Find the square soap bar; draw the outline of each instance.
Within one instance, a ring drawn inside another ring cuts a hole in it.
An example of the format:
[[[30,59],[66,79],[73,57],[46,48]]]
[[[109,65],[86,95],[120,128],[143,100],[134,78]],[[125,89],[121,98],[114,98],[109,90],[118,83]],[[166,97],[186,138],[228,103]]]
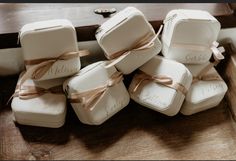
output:
[[[214,76],[219,78],[219,80],[215,79],[216,80],[200,80],[193,83],[190,88],[186,96],[185,101],[181,109],[181,113],[185,115],[189,115],[209,109],[214,107],[218,105],[222,100],[224,96],[228,89],[226,84],[214,68],[212,68],[206,75],[211,76],[209,75]],[[205,65],[186,65],[186,66],[191,72],[193,76],[196,76],[208,63],[203,64]]]
[[[65,53],[70,52],[77,52],[78,50],[76,34],[75,28],[73,26],[71,22],[65,19],[54,19],[56,20],[41,21],[28,24],[24,25],[21,29],[20,34],[20,41],[22,46],[24,59],[26,63],[26,61],[42,59],[49,58],[56,58]],[[59,60],[55,62],[52,66],[39,80],[44,80],[63,77],[69,76],[77,73],[80,69],[81,65],[79,55],[78,57],[66,60]],[[38,64],[26,64],[27,71],[30,67],[32,67]]]
[[[153,28],[144,16],[142,12],[137,9],[133,7],[127,7],[112,17],[104,23],[99,27],[96,33],[96,38],[99,44],[104,51],[108,59],[116,53],[129,50],[138,42],[146,36],[146,43],[150,42],[155,36],[155,32]],[[158,37],[154,41],[154,45],[148,49],[140,50],[133,51],[122,60],[116,64],[116,68],[124,74],[129,74],[138,68],[160,52],[162,46]]]
[[[200,64],[208,62],[212,54],[211,47],[213,42],[216,41],[220,30],[221,26],[218,20],[213,17],[212,15],[205,11],[198,10],[194,10],[176,9],[178,10],[173,10],[168,13],[164,21],[164,27],[162,35],[162,41],[163,45],[162,52],[166,58],[173,59],[182,63],[191,64]]]
[[[176,115],[179,111],[183,102],[185,97],[184,93],[189,89],[192,81],[192,76],[188,69],[182,64],[171,60],[166,59],[160,56],[156,56],[139,68],[140,72],[147,74],[150,78],[144,79],[141,77],[136,77],[135,75],[129,87],[130,97],[136,102],[144,106],[164,114],[170,116]],[[164,76],[172,79],[171,85],[177,85],[181,86],[183,90],[176,90],[175,88],[171,88],[159,82],[167,79],[161,80],[152,80],[155,76],[160,78]],[[139,83],[139,87],[134,92],[134,90]],[[139,80],[143,80],[142,82]]]
[[[25,89],[25,86],[37,87],[38,88],[48,89],[52,87],[59,86],[60,86],[61,90],[60,90],[62,93],[58,94],[48,92],[44,93],[41,95],[27,99],[23,99],[18,96],[14,97],[11,104],[12,109],[16,122],[23,125],[27,125],[45,127],[56,128],[60,127],[64,124],[65,120],[66,112],[66,97],[62,90],[62,86],[64,79],[60,78],[62,79],[47,80],[43,81],[34,81],[30,79],[26,80],[22,85],[22,89]]]
[[[118,81],[112,86],[107,86],[110,82],[114,82],[110,80],[117,71],[115,67],[113,66],[106,68],[108,61],[100,61],[89,65],[84,68],[75,76],[65,81],[63,87],[64,90],[67,94],[69,99],[72,98],[73,93],[81,93],[105,86],[107,87],[104,91],[97,94],[95,92],[91,92],[88,98],[89,99],[95,95],[96,95],[100,98],[94,99],[94,104],[89,104],[88,106],[84,106],[82,102],[72,102],[71,104],[80,121],[83,123],[91,125],[97,125],[101,124],[123,108],[128,105],[130,98],[129,94],[122,80]],[[89,101],[86,98],[85,101]]]

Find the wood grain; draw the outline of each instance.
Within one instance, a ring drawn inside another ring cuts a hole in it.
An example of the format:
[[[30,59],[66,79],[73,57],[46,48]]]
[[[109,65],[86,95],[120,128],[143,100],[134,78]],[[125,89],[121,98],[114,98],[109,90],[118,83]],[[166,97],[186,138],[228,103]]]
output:
[[[189,3],[171,3],[167,4],[163,3],[146,4],[130,3],[109,3],[81,4],[77,3],[73,4],[45,4],[30,4],[27,3],[23,4],[0,4],[0,22],[1,20],[0,29],[0,33],[11,33],[18,32],[23,25],[31,22],[51,19],[60,18],[64,18],[68,19],[77,27],[84,26],[88,26],[99,25],[108,19],[104,18],[100,15],[94,13],[94,9],[103,7],[106,8],[110,8],[115,7],[118,12],[128,6],[133,6],[137,8],[143,12],[149,21],[162,21],[170,10],[180,8],[196,9],[200,9],[209,11],[212,15],[216,16],[229,15],[233,13],[231,9],[228,4],[212,3],[197,3],[193,4]]]
[[[0,77],[0,146],[0,160],[11,159],[82,159],[173,159],[236,159],[236,142],[235,123],[230,118],[231,114],[228,107],[236,107],[235,75],[236,71],[235,61],[236,57],[231,48],[227,49],[226,59],[219,65],[217,69],[226,80],[229,87],[229,91],[226,98],[221,104],[214,108],[191,116],[184,116],[180,114],[173,117],[167,117],[158,113],[143,107],[131,101],[129,105],[116,115],[100,126],[90,126],[82,124],[78,119],[68,103],[68,111],[65,125],[58,129],[43,128],[19,125],[14,123],[10,106],[5,104],[7,100],[13,92],[16,84],[17,76],[7,77]],[[20,26],[31,21],[43,19],[59,17],[72,18],[73,23],[79,26],[77,30],[78,37],[82,35],[81,40],[92,39],[95,27],[93,25],[101,23],[103,19],[100,15],[92,15],[91,11],[99,5],[93,3],[90,7],[86,4],[59,4],[55,5],[49,4],[37,4],[33,5],[29,4],[0,4],[0,47],[9,47],[14,44],[8,43],[15,41],[15,37]],[[148,6],[141,4],[132,4],[143,11],[147,15],[153,26],[158,26],[166,13],[173,8],[193,8],[204,9],[219,17],[225,26],[235,25],[234,16],[228,13],[232,13],[227,4],[151,4]],[[99,4],[100,6],[111,5],[115,5],[118,10],[129,4]],[[125,84],[128,85],[131,79],[132,75],[125,77]],[[76,19],[77,15],[84,17],[80,19]]]
[[[54,129],[42,128],[18,125],[13,123],[12,118],[12,114],[9,106],[2,109],[0,113],[0,129],[1,133],[0,138],[1,142],[0,147],[0,159],[235,159],[236,153],[236,134],[232,127],[227,110],[225,102],[222,102],[218,107],[189,117],[180,115],[169,118],[131,102],[127,107],[101,126],[89,126],[81,124],[69,106],[69,111],[67,117],[66,123],[62,128]]]
[[[230,118],[231,114],[229,110],[229,106],[235,107],[232,101],[236,95],[232,91],[228,81],[230,96],[215,108],[190,116],[184,116],[180,114],[173,117],[168,117],[139,105],[131,101],[127,107],[110,119],[101,126],[90,126],[82,124],[78,119],[68,103],[68,111],[65,125],[58,129],[43,128],[19,125],[14,123],[10,106],[1,106],[0,111],[0,159],[87,159],[214,159],[236,159],[236,142],[235,123]],[[16,78],[4,78],[0,85],[0,90],[5,90],[9,87],[9,92],[14,89]],[[220,64],[217,69],[222,75],[231,68],[227,65],[229,58],[233,55],[232,51],[227,48],[226,60]],[[128,85],[132,76],[132,75],[125,77],[125,84]],[[236,70],[234,67],[230,70]]]
[[[128,6],[133,6],[137,8],[143,12],[154,28],[157,31],[162,23],[162,21],[170,10],[175,9],[181,8],[186,9],[198,9],[205,10],[209,12],[213,15],[217,17],[222,24],[222,27],[229,27],[236,26],[235,22],[236,19],[233,15],[233,11],[227,3],[193,3],[195,4],[187,3],[173,3],[169,4],[161,3],[150,4],[126,3],[122,4],[112,3],[102,4],[104,3],[90,4],[30,4],[27,3],[23,4],[0,4],[0,42],[0,48],[9,48],[18,47],[17,43],[17,39],[18,33],[21,27],[26,24],[37,21],[53,19],[61,18],[65,18],[70,20],[76,28],[78,41],[84,41],[95,40],[95,32],[99,25],[108,19],[104,18],[100,15],[94,14],[94,9],[102,7],[106,7],[108,8],[115,7],[117,10],[117,12],[123,9]],[[225,19],[229,19],[229,21],[225,21]]]
[[[227,52],[226,52],[227,54],[225,56],[225,60],[224,60],[219,64],[218,69],[219,70],[221,75],[224,79],[226,82],[228,87],[228,91],[226,95],[226,99],[231,111],[232,117],[236,123],[236,54],[235,47],[229,43],[224,45]]]

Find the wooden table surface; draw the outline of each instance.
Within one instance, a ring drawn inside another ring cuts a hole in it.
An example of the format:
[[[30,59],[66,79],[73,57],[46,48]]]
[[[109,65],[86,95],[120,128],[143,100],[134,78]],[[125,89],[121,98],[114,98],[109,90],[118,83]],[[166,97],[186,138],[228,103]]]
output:
[[[225,100],[218,106],[212,109],[190,116],[184,116],[180,114],[173,117],[168,117],[161,114],[140,106],[132,101],[129,105],[102,125],[98,126],[90,126],[82,124],[77,118],[70,105],[68,103],[68,111],[65,125],[58,129],[43,128],[19,125],[14,123],[11,110],[10,105],[1,105],[0,108],[0,160],[7,159],[236,159],[236,138],[235,123],[231,119],[231,114],[229,106],[231,106],[230,97]],[[32,14],[43,10],[46,11],[44,15],[55,16],[56,14],[49,15],[50,8],[54,13],[56,6],[49,5],[43,9],[43,5],[35,6],[29,9],[29,4],[16,5],[4,4],[0,4],[0,32],[0,43],[3,43],[1,36],[6,32],[8,27],[7,22],[10,22],[9,33],[5,34],[8,36],[15,32],[22,23],[28,21],[33,20],[33,15],[28,14],[31,12]],[[5,103],[13,91],[16,83],[17,76],[0,78],[0,104],[5,104]],[[228,7],[218,3],[214,7],[207,3],[204,9],[208,9],[216,14],[226,15],[232,11]],[[64,15],[69,17],[72,13],[76,14],[77,10],[68,4],[57,4],[62,6]],[[164,4],[162,5],[163,16],[170,8],[177,8],[172,4],[169,8]],[[195,8],[193,4],[179,4],[179,7]],[[14,7],[20,13],[12,12],[8,12],[10,8],[13,12]],[[220,72],[231,70],[226,66]],[[25,17],[21,18],[16,16],[28,15],[29,19]],[[231,96],[235,96],[235,92],[230,89]],[[145,11],[145,7],[142,8],[142,4],[136,4]],[[204,8],[203,5],[197,4],[198,8]],[[233,24],[226,20],[226,24]],[[17,21],[16,18],[23,19]],[[120,4],[121,7],[126,4]],[[37,18],[46,18],[40,16]],[[5,25],[3,30],[1,27]],[[14,23],[16,24],[14,29]]]
[[[213,109],[190,116],[178,115],[174,117],[166,117],[158,113],[131,102],[128,106],[101,126],[90,126],[80,123],[70,106],[68,105],[69,110],[67,116],[66,124],[62,128],[54,129],[25,126],[14,124],[10,107],[4,107],[0,113],[0,159],[214,159],[236,159],[236,133],[231,122],[229,114],[226,107],[227,105],[224,101],[217,107]]]

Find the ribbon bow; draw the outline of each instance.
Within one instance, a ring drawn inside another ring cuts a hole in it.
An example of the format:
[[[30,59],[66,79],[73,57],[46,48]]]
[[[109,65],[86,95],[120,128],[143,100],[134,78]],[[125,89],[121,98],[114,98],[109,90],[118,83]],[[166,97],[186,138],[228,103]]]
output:
[[[180,92],[185,95],[187,92],[187,90],[182,84],[178,83],[173,83],[173,79],[167,76],[163,75],[152,76],[142,71],[138,71],[138,72],[134,77],[134,82],[135,80],[134,86],[129,89],[131,93],[133,93],[137,91],[137,90],[144,81],[151,81],[165,86],[176,90]]]
[[[63,60],[67,60],[79,57],[80,56],[84,56],[89,54],[89,51],[85,50],[79,50],[81,51],[72,52],[68,52],[64,53],[57,57],[53,58],[43,58],[39,59],[27,60],[25,62],[26,65],[36,65],[34,66],[29,68],[26,72],[22,77],[21,82],[20,80],[20,84],[21,86],[26,79],[31,78],[35,80],[40,79],[53,65],[55,63],[58,61]]]
[[[83,92],[79,92],[71,93],[69,97],[69,101],[72,103],[80,103],[83,105],[81,106],[87,109],[88,107],[90,111],[92,111],[97,103],[101,100],[109,88],[114,86],[119,83],[123,80],[123,77],[121,72],[115,72],[111,77],[106,83],[106,84],[100,87],[88,90]]]
[[[224,59],[224,56],[222,55],[223,51],[224,53],[225,51],[224,47],[218,47],[219,45],[219,43],[215,41],[210,48],[212,50],[213,54],[214,62],[209,63],[209,64],[200,71],[196,77],[194,77],[193,82],[194,83],[198,81],[199,80],[209,81],[214,80],[222,80],[219,76],[210,74],[206,74],[210,69],[217,65],[220,61]]]
[[[126,57],[133,51],[139,51],[148,49],[154,46],[155,42],[155,41],[158,37],[163,27],[163,25],[161,25],[157,34],[152,33],[154,32],[149,32],[147,33],[134,43],[132,44],[130,48],[119,51],[110,55],[110,56],[106,54],[104,55],[109,59],[115,59],[106,67],[108,68],[116,64],[122,60]]]
[[[52,87],[47,89],[35,86],[22,86],[18,85],[17,84],[16,89],[14,93],[10,98],[11,99],[9,99],[7,104],[8,104],[10,100],[14,97],[19,97],[21,99],[25,100],[35,98],[43,95],[47,93],[58,94],[63,94],[63,90],[61,85]]]

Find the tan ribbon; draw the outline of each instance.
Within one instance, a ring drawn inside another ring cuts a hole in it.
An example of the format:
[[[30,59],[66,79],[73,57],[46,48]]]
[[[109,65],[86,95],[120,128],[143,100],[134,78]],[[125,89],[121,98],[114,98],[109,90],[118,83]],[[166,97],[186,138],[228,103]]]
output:
[[[81,103],[83,107],[92,111],[97,103],[101,100],[109,88],[110,87],[114,86],[119,83],[123,80],[123,77],[121,72],[115,72],[111,77],[106,83],[106,84],[100,87],[99,87],[82,92],[80,92],[70,93],[68,97],[70,102],[73,103]]]
[[[224,59],[224,56],[221,54],[225,51],[223,47],[218,47],[219,43],[217,42],[213,42],[211,49],[213,53],[214,62],[209,63],[209,64],[200,71],[196,77],[195,76],[192,83],[194,83],[198,81],[199,80],[209,81],[213,80],[211,81],[218,80],[222,80],[219,76],[210,74],[207,74],[207,72],[215,66],[222,60]]]
[[[80,57],[80,56],[84,56],[89,55],[89,51],[87,50],[79,50],[81,51],[72,52],[68,52],[64,53],[57,57],[51,58],[45,58],[29,60],[25,60],[25,64],[28,65],[35,65],[35,66],[28,68],[26,72],[22,77],[21,81],[19,83],[21,86],[27,79],[31,78],[35,80],[37,80],[41,78],[53,65],[55,63],[58,61],[63,60],[67,60]]]
[[[54,58],[45,58],[30,60],[26,60],[25,63],[27,65],[34,65],[39,64],[35,70],[34,71],[32,75],[32,79],[39,79],[52,67],[54,63],[60,60],[67,60],[75,58],[80,57],[80,55],[84,55],[88,54],[88,51],[86,50],[82,50],[84,51],[71,52],[67,52],[62,54],[58,57]]]
[[[193,79],[192,84],[198,82],[196,81],[201,81],[199,80],[204,81],[220,81],[223,79],[221,77],[215,74],[206,74],[208,75],[204,75],[200,77],[199,76],[193,77]]]
[[[110,64],[106,66],[108,68],[118,63],[126,57],[132,52],[135,51],[139,51],[149,49],[154,46],[155,42],[155,41],[158,37],[163,27],[163,25],[161,25],[157,34],[152,33],[154,32],[149,32],[147,33],[142,37],[134,43],[132,44],[130,48],[119,51],[110,55],[105,54],[105,55],[108,59],[112,59],[111,63]]]
[[[157,83],[173,89],[180,92],[184,95],[187,93],[187,90],[182,84],[178,83],[174,83],[172,78],[165,75],[161,75],[153,76],[149,75],[146,73],[142,71],[138,71],[138,72],[134,77],[135,82],[134,86],[130,88],[130,92],[134,93],[134,92],[138,91],[137,90],[144,81],[149,81]]]
[[[62,85],[52,87],[47,89],[35,86],[23,86],[17,85],[14,93],[10,98],[7,103],[8,104],[13,97],[19,97],[21,99],[25,100],[34,98],[39,97],[47,93],[58,94],[63,94],[63,92]]]

